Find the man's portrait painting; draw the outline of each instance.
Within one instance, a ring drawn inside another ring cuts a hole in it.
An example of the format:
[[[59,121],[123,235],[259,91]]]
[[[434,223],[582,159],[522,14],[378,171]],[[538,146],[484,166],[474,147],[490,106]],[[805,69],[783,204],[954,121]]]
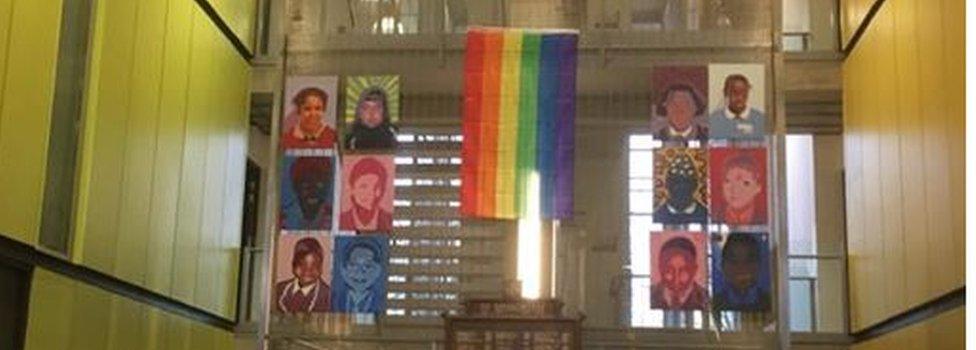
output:
[[[705,151],[700,149],[677,147],[666,147],[654,150],[654,222],[669,225],[676,225],[696,223],[704,224],[707,219],[708,211],[707,205],[708,201],[707,184],[708,169]]]
[[[284,111],[281,127],[281,148],[286,149],[332,149],[337,141],[336,118],[338,99],[337,90],[338,78],[334,76],[293,76],[286,79]]]
[[[767,206],[767,168],[766,149],[761,147],[739,148],[719,147],[709,149],[710,183],[710,209],[713,223],[718,223],[730,225],[764,225],[768,223]]]
[[[345,120],[346,124],[344,142],[345,150],[384,150],[395,149],[397,144],[396,136],[397,130],[396,124],[399,120],[400,97],[399,76],[355,76],[346,78]]]
[[[710,98],[708,120],[711,139],[754,140],[763,140],[765,133],[765,81],[764,66],[760,64],[714,64],[709,66],[709,94]]]
[[[357,235],[353,236],[335,236],[335,248],[332,297],[332,311],[343,313],[379,313],[385,311],[387,270],[389,251],[389,238],[385,235]]]
[[[707,68],[703,66],[661,66],[653,68],[651,80],[653,89],[651,128],[655,139],[667,141],[683,141],[696,140],[704,142],[708,139],[708,121],[706,115],[708,109]]]
[[[388,231],[392,230],[395,168],[393,155],[357,154],[359,155],[347,155],[343,157],[340,225],[341,230],[364,232]]]
[[[664,232],[651,232],[651,308],[669,310],[700,310],[705,309],[708,302],[708,294],[706,286],[707,269],[706,258],[706,246],[707,242],[705,234],[700,232],[666,231]]]
[[[335,162],[333,157],[321,156],[286,156],[282,158],[280,178],[280,213],[279,218],[280,228],[284,231],[319,231],[331,229],[333,217]]]
[[[717,310],[752,311],[770,311],[771,299],[770,254],[767,233],[751,233],[733,232],[722,239],[718,238],[712,241],[712,262],[713,308]]]
[[[331,307],[331,290],[330,283],[332,279],[332,244],[330,236],[310,235],[280,235],[277,244],[275,278],[272,306],[275,311],[281,313],[320,313],[329,312]]]

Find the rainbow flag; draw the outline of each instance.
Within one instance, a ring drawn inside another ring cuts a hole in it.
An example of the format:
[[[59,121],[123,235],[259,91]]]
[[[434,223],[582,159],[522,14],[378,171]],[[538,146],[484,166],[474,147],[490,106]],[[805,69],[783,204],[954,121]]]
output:
[[[461,177],[461,214],[468,217],[516,219],[536,213],[546,219],[561,219],[572,217],[575,138],[575,98],[578,34],[568,31],[544,31],[491,28],[473,28],[468,30],[464,74],[463,135]],[[528,204],[534,195],[538,195],[539,207],[534,209]],[[530,179],[538,177],[538,189],[530,185]]]

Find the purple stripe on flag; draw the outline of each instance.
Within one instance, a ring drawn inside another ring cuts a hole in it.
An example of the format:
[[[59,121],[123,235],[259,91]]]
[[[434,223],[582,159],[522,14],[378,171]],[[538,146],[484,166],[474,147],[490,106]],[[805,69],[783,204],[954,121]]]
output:
[[[559,67],[557,102],[557,113],[555,145],[556,149],[554,172],[555,177],[554,181],[552,213],[550,217],[556,219],[573,217],[574,158],[575,154],[575,110],[577,59],[577,35],[559,35],[558,45]]]

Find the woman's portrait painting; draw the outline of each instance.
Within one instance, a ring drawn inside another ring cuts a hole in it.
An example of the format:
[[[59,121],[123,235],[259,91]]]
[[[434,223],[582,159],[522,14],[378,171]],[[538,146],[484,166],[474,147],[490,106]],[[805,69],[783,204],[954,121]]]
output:
[[[651,79],[653,89],[651,127],[654,137],[659,140],[684,142],[694,140],[703,142],[708,140],[708,121],[706,116],[708,99],[707,80],[707,66],[658,66],[653,69]]]
[[[332,149],[337,141],[336,122],[337,105],[338,101],[337,94],[338,77],[332,76],[294,76],[286,78],[285,89],[284,112],[281,125],[281,147],[286,150],[297,149]]]
[[[709,149],[711,206],[712,222],[734,226],[764,225],[768,223],[767,206],[767,184],[766,149],[762,147],[736,148],[731,147],[718,147]]]

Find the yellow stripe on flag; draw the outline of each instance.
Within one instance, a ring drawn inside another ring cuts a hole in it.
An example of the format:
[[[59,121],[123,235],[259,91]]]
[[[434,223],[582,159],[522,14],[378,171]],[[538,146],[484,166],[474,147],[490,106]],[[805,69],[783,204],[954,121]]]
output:
[[[520,76],[521,66],[523,33],[518,30],[507,30],[504,34],[502,65],[501,94],[501,101],[498,134],[498,146],[496,176],[496,217],[505,218],[517,218],[515,202],[516,198],[515,190],[518,128],[519,97],[521,83]]]

